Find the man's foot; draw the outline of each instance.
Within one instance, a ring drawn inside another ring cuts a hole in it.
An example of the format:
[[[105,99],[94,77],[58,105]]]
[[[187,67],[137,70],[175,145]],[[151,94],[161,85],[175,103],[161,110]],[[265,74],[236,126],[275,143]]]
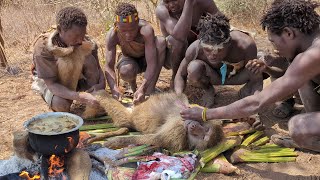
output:
[[[293,103],[286,101],[281,102],[272,112],[273,115],[278,118],[285,118],[290,116],[294,111],[294,101],[293,99]]]
[[[238,93],[239,99],[241,99],[254,94],[255,93],[262,90],[263,85],[262,82],[249,82],[247,83],[240,89]]]
[[[214,102],[215,96],[216,96],[215,91],[214,89],[209,89],[211,90],[207,90],[204,94],[201,99],[202,105],[203,106],[208,108],[212,108],[214,106]]]
[[[299,146],[293,141],[291,137],[287,136],[276,135],[272,135],[271,137],[271,141],[275,144],[283,147],[292,148],[299,148]]]

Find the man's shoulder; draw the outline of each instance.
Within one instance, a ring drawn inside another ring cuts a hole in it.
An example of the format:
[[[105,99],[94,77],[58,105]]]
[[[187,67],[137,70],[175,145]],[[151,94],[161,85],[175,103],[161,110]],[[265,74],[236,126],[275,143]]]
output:
[[[156,7],[155,13],[157,17],[161,20],[163,20],[169,16],[169,12],[165,5],[161,4],[163,3],[158,3],[160,4]]]
[[[241,31],[235,30],[230,32],[230,37],[231,35],[232,40],[236,41],[237,44],[239,48],[245,50],[249,48],[256,47],[256,44],[252,36],[249,35],[251,34]]]
[[[197,58],[196,57],[194,57],[198,55],[200,40],[197,40],[195,41],[191,44],[190,45],[187,49],[186,53],[185,55],[187,59],[193,58]]]

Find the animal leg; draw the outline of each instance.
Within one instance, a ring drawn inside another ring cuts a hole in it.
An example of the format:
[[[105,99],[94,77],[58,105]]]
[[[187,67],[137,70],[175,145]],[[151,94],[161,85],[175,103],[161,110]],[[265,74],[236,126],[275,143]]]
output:
[[[125,136],[113,137],[107,140],[104,144],[104,146],[110,148],[114,149],[126,147],[133,144],[136,145],[148,144],[149,145],[158,145],[159,143],[159,142],[157,143],[155,139],[155,135],[153,134],[146,134],[148,135],[143,135]]]

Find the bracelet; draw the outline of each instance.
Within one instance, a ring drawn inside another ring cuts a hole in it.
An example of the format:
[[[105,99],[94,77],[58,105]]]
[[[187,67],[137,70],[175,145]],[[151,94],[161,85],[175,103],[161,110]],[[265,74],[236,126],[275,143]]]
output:
[[[206,112],[208,108],[204,108],[202,112],[202,119],[205,123],[207,121]]]

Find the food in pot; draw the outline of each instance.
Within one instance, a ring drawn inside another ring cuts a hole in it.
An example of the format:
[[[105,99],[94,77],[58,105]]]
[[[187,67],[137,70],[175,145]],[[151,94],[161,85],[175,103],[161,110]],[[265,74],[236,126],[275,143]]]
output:
[[[50,117],[42,119],[39,119],[32,122],[27,127],[30,132],[37,133],[47,133],[49,134],[62,133],[66,132],[76,127],[77,125],[75,121],[65,116],[63,117]]]

